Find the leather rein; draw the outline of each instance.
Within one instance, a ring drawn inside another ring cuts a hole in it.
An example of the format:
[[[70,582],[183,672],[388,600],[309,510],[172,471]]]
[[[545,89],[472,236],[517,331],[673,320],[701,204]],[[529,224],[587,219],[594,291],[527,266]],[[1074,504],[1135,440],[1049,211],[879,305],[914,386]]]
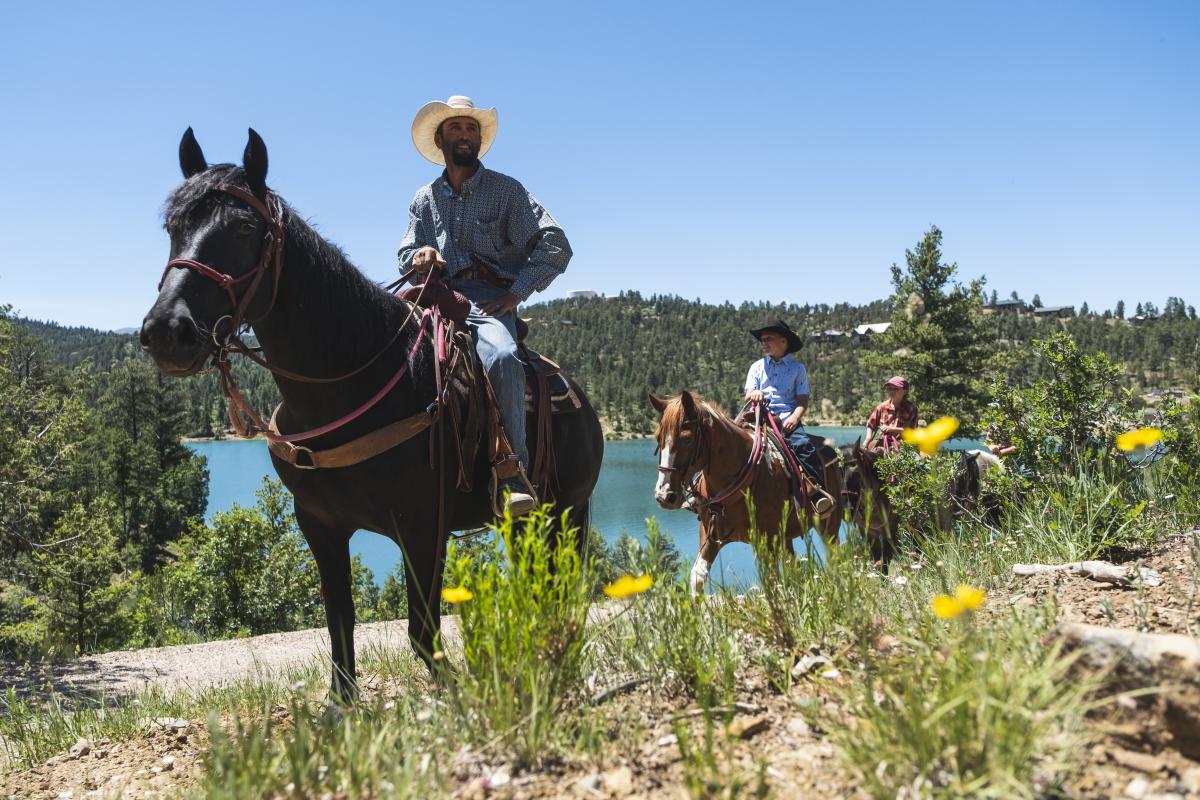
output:
[[[237,186],[221,184],[213,188],[243,201],[266,221],[268,228],[263,240],[257,265],[238,278],[194,259],[169,259],[158,284],[159,291],[173,269],[189,269],[217,283],[228,295],[232,313],[218,318],[211,335],[215,349],[211,362],[219,374],[222,391],[228,401],[229,417],[237,434],[248,439],[261,431],[273,453],[300,469],[348,466],[388,450],[434,424],[442,401],[440,368],[447,351],[446,335],[437,309],[426,309],[422,315],[417,335],[405,362],[386,384],[360,407],[334,421],[311,430],[285,435],[279,431],[276,421],[282,403],[265,422],[242,396],[233,378],[229,356],[233,353],[241,354],[274,374],[300,383],[329,384],[349,379],[373,365],[399,338],[420,307],[415,302],[391,339],[371,358],[350,372],[335,377],[313,378],[268,363],[240,338],[247,329],[270,313],[276,303],[284,262],[285,237],[282,200],[269,190],[264,200]],[[435,338],[438,395],[426,410],[335,448],[320,452],[293,444],[330,433],[356,420],[380,402],[401,380],[427,333]],[[267,309],[251,321],[245,318],[268,271],[272,273],[271,299]],[[234,288],[248,281],[240,300]],[[228,334],[220,335],[223,320],[229,320]]]

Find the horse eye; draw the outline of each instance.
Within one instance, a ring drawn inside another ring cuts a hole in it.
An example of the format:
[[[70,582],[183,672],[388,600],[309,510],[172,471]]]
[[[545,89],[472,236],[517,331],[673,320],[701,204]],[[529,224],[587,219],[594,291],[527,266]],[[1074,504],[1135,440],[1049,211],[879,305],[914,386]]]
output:
[[[255,229],[255,225],[251,222],[243,222],[239,227],[238,232],[242,234],[247,234],[252,233]]]

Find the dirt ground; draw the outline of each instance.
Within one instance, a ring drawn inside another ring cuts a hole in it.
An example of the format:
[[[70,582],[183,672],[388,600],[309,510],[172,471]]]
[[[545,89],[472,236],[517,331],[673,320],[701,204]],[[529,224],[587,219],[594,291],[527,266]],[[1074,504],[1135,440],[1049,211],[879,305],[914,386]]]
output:
[[[685,776],[673,721],[681,711],[681,703],[639,686],[607,702],[612,716],[640,715],[645,734],[638,748],[602,765],[564,765],[538,773],[512,775],[505,765],[486,763],[465,750],[454,756],[454,798],[635,798],[685,797]],[[111,653],[36,671],[6,666],[5,677],[25,688],[50,682],[69,691],[119,693],[153,684],[167,690],[197,690],[236,678],[281,671],[327,658],[327,636],[322,629],[186,647]],[[0,798],[160,797],[173,795],[196,782],[207,737],[205,720],[147,720],[143,733],[122,742],[84,742],[32,769],[8,772],[0,778]],[[1158,695],[1123,697],[1094,714],[1090,722],[1086,767],[1066,788],[1068,797],[1162,800],[1200,796],[1200,742],[1178,739],[1177,708]],[[838,766],[837,751],[822,730],[812,728],[798,709],[801,703],[824,703],[833,712],[829,681],[846,680],[835,676],[799,682],[791,695],[781,695],[753,676],[744,682],[731,726],[739,735],[728,770],[749,782],[742,795],[752,795],[759,761],[767,762],[762,778],[777,797],[848,798],[863,796]],[[1062,573],[1013,578],[993,596],[1015,605],[1036,603],[1054,595],[1062,620],[1152,632],[1196,635],[1200,630],[1200,600],[1189,536],[1176,537],[1138,563],[1158,571],[1163,583],[1157,587],[1124,588]],[[403,622],[358,626],[359,647],[407,648]],[[1195,690],[1198,707],[1189,712],[1200,718],[1200,676],[1183,676],[1183,692]],[[687,718],[694,737],[702,737],[702,719]]]

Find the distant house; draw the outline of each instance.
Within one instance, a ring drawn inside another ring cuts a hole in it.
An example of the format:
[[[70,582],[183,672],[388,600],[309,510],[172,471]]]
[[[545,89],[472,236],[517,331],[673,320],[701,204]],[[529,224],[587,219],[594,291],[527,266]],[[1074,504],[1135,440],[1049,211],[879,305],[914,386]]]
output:
[[[599,296],[595,290],[586,289],[584,290],[572,290],[567,292],[565,296],[569,299],[593,299]]]
[[[852,340],[856,343],[864,342],[873,336],[885,333],[891,326],[892,322],[884,322],[880,323],[872,323],[860,325],[855,328],[852,334]]]
[[[1059,318],[1064,319],[1076,317],[1074,306],[1059,306],[1057,307],[1051,307],[1033,308],[1033,315],[1038,318]]]
[[[1148,324],[1158,319],[1158,315],[1149,315],[1141,314],[1130,317],[1128,321],[1131,325],[1135,325],[1139,326]]]
[[[848,335],[845,331],[830,329],[809,334],[809,339],[815,342],[823,342],[838,341],[846,339]]]
[[[1011,299],[1004,299],[985,305],[982,310],[984,314],[1007,313],[1014,313],[1018,315],[1028,313],[1029,307],[1024,301]]]

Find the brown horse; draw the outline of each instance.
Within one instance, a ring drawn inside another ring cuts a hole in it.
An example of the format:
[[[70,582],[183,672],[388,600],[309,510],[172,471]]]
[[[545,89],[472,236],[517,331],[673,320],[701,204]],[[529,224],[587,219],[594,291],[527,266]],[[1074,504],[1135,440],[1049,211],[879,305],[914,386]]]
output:
[[[792,540],[815,526],[828,547],[836,544],[842,516],[834,512],[821,521],[805,503],[802,508],[792,502],[792,481],[786,461],[778,452],[766,452],[749,470],[746,485],[755,511],[753,520],[742,490],[733,491],[754,455],[754,436],[719,409],[685,390],[678,396],[665,399],[650,395],[650,404],[662,415],[656,434],[659,452],[659,477],[655,490],[656,501],[665,509],[681,509],[693,479],[700,527],[699,550],[689,579],[693,594],[702,591],[712,564],[721,548],[729,542],[747,542],[752,528],[775,540],[782,530],[788,551],[793,553]],[[841,493],[841,472],[834,458],[824,465],[825,490],[836,497]],[[790,508],[787,518],[783,519],[785,504]]]

